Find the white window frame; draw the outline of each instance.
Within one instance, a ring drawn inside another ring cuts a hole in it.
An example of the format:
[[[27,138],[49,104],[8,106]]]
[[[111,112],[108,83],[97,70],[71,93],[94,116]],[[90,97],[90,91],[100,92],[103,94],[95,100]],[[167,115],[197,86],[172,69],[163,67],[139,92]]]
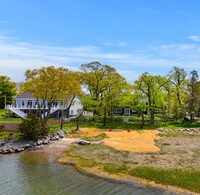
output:
[[[122,109],[120,108],[115,108],[114,111],[114,113],[122,113]]]
[[[124,108],[124,114],[126,115],[130,115],[130,108]]]

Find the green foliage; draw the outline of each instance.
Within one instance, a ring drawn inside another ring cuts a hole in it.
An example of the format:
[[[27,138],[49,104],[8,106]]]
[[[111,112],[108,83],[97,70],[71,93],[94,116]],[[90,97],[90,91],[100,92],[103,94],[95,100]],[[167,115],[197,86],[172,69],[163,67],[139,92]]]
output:
[[[13,100],[13,96],[17,95],[16,94],[16,84],[13,82],[11,82],[9,77],[5,76],[0,76],[0,109],[3,109],[5,106],[5,104],[12,104]]]
[[[40,119],[35,115],[29,115],[27,118],[23,119],[21,124],[19,125],[19,129],[21,133],[23,138],[33,140],[37,139],[44,136],[48,134],[48,129],[41,126]]]
[[[134,82],[134,89],[135,93],[139,95],[140,98],[138,100],[139,103],[141,100],[148,103],[148,108],[150,115],[150,123],[154,124],[154,117],[155,111],[160,110],[165,104],[164,97],[164,93],[163,89],[162,89],[167,82],[168,82],[164,77],[158,76],[153,76],[148,73],[143,73],[140,77],[139,79]],[[141,109],[144,109],[144,107],[141,107],[141,105],[137,107]]]
[[[108,65],[102,65],[101,63],[97,62],[90,62],[92,63],[82,65],[81,68],[83,70],[82,77],[82,83],[89,93],[89,97],[85,98],[85,102],[88,108],[92,108],[94,115],[103,116],[104,118],[104,125],[106,125],[107,120],[107,116],[112,114],[112,110],[114,106],[118,106],[119,102],[119,96],[126,86],[126,82],[124,78],[119,74],[117,72],[114,68]]]
[[[169,73],[168,76],[169,80],[170,78],[171,85],[172,103],[171,101],[172,111],[173,117],[177,120],[184,116],[185,109],[184,106],[185,101],[186,97],[186,85],[187,81],[186,78],[187,74],[183,68],[174,67]]]
[[[73,95],[80,95],[81,93],[80,82],[79,83],[80,78],[78,73],[72,72],[65,68],[56,68],[52,66],[48,66],[50,67],[43,67],[39,69],[29,70],[27,70],[25,74],[26,78],[26,81],[23,86],[24,87],[24,91],[27,91],[31,93],[33,97],[39,100],[38,102],[40,121],[41,121],[41,125],[45,128],[47,124],[47,122],[50,116],[50,112],[53,102],[60,100],[67,102],[71,99]],[[45,102],[48,102],[47,108]],[[43,113],[45,113],[45,116],[43,117]]]

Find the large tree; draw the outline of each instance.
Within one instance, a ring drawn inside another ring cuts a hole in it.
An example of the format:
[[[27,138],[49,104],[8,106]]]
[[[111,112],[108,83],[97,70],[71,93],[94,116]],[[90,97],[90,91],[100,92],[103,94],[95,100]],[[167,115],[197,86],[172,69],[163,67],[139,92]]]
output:
[[[126,81],[125,80],[121,75],[117,73],[116,69],[108,65],[102,65],[101,63],[97,62],[90,62],[92,63],[82,65],[81,68],[83,72],[82,77],[82,83],[89,93],[92,104],[94,115],[97,115],[104,116],[104,125],[106,124],[106,120],[108,112],[109,113],[111,113],[112,108],[116,102],[115,100],[119,95],[122,90],[124,85],[126,85]]]
[[[0,76],[0,109],[1,109],[5,108],[5,104],[12,104],[13,99],[14,98],[12,97],[16,95],[16,84],[13,82],[11,82],[9,77],[5,76]]]
[[[59,67],[61,68],[56,68],[52,66],[48,66],[50,67],[43,67],[39,69],[29,70],[27,70],[25,74],[26,78],[26,80],[24,84],[24,91],[29,91],[32,95],[32,96],[38,100],[37,103],[38,103],[39,113],[40,120],[42,127],[46,127],[48,119],[49,119],[50,115],[50,111],[54,102],[57,100],[62,100],[67,102],[72,99],[73,96],[80,92],[80,88],[79,77],[73,72],[72,72],[65,68]],[[46,107],[46,102],[48,102],[48,103]]]
[[[174,114],[174,116],[176,120],[184,115],[185,109],[186,88],[186,82],[187,82],[186,78],[187,74],[183,68],[173,67],[173,69],[169,72],[168,77],[169,78],[172,85],[172,87],[171,89],[173,102],[172,103],[172,110]]]
[[[164,104],[164,97],[163,88],[167,81],[166,80],[166,79],[160,76],[153,76],[146,72],[141,75],[139,79],[134,82],[134,89],[136,94],[142,94],[141,99],[141,101],[146,101],[148,104],[148,108],[150,115],[150,123],[154,124],[154,117],[155,111],[156,111],[162,108]],[[143,96],[143,100],[142,98]]]

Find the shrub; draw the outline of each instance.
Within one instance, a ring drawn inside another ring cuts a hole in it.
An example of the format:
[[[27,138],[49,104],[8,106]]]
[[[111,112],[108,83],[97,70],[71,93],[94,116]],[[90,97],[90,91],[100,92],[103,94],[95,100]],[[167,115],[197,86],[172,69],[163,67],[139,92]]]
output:
[[[33,140],[37,139],[48,134],[48,132],[47,128],[43,128],[40,123],[40,119],[36,116],[38,115],[29,115],[27,118],[23,119],[21,124],[19,125],[19,129],[21,133],[23,138]]]

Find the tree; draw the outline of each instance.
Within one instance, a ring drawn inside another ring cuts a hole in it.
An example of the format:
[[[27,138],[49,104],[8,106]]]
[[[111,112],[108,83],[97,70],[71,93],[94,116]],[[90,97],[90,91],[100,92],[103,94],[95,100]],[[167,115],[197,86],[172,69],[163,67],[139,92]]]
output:
[[[168,75],[168,77],[170,80],[172,84],[172,89],[173,103],[172,108],[174,115],[175,119],[177,120],[184,115],[184,103],[186,95],[186,78],[187,74],[183,68],[174,67],[173,70],[170,71]]]
[[[5,104],[12,104],[13,99],[14,98],[12,97],[16,95],[16,86],[14,82],[11,82],[9,77],[5,76],[0,76],[0,109],[1,109],[5,108]]]
[[[150,114],[150,123],[153,124],[154,124],[154,117],[155,111],[162,108],[164,104],[164,94],[162,89],[166,82],[166,81],[163,77],[159,76],[153,76],[146,72],[141,75],[139,79],[134,82],[134,89],[136,94],[141,94],[142,92],[142,96],[144,99],[141,98],[140,102],[141,101],[147,101],[148,105],[148,109]]]
[[[200,84],[199,86],[198,78],[199,78],[198,74],[196,70],[192,70],[194,71],[190,72],[190,78],[187,84],[187,87],[188,91],[187,89],[188,94],[187,99],[187,106],[190,117],[190,121],[192,122],[194,118],[194,114],[197,110],[198,106],[200,102],[199,99],[200,101],[199,94],[200,96],[199,90]]]
[[[37,115],[29,115],[27,118],[23,119],[22,118],[22,123],[19,124],[19,128],[17,129],[19,129],[21,133],[23,138],[27,139],[34,140],[46,135],[46,128],[44,131],[42,126],[41,126],[39,118],[38,119]]]
[[[47,124],[47,122],[50,116],[50,112],[53,102],[57,100],[62,100],[67,102],[71,99],[74,94],[76,94],[81,91],[80,86],[80,84],[78,80],[78,76],[74,73],[65,68],[56,68],[52,66],[48,66],[50,67],[43,67],[39,69],[29,70],[27,70],[25,74],[26,78],[26,80],[23,86],[24,87],[24,91],[29,91],[32,95],[33,97],[37,99],[37,105],[38,103],[40,121],[43,128],[45,128]]]
[[[126,83],[125,79],[120,75],[117,72],[114,68],[108,65],[102,65],[101,63],[97,62],[90,62],[92,63],[82,65],[81,68],[83,70],[82,81],[84,87],[86,88],[90,95],[90,99],[92,103],[92,104],[94,115],[98,116],[96,115],[104,116],[104,125],[106,125],[107,117],[108,113],[111,113],[111,110],[113,106],[115,99],[119,96],[120,92],[123,88],[123,87]]]

